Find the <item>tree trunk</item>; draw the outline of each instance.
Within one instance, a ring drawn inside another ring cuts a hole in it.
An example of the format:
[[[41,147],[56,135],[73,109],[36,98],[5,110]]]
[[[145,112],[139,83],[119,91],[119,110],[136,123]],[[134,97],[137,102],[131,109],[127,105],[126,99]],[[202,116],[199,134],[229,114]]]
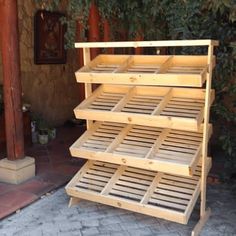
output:
[[[78,21],[80,20],[77,20],[76,25],[76,40],[77,42],[81,42],[82,41],[81,34],[83,30],[83,25]],[[80,68],[84,65],[83,58],[83,50],[82,48],[78,48],[76,49],[77,59],[77,63],[79,68]],[[79,97],[79,101],[82,102],[85,98],[85,93],[84,84],[82,83],[78,83]]]
[[[100,20],[99,13],[98,9],[94,1],[93,0],[90,7],[89,16],[89,41],[91,42],[95,42],[100,41],[99,21]],[[100,50],[97,48],[92,48],[91,51],[91,59],[95,58],[99,53]]]
[[[111,41],[111,34],[110,25],[108,19],[103,19],[103,40],[104,42],[108,42]],[[107,51],[108,54],[114,54],[114,48],[108,48]]]
[[[92,42],[96,42],[100,41],[100,35],[99,24],[100,18],[98,9],[95,3],[95,1],[92,1],[91,3],[89,15],[89,41]],[[100,53],[100,49],[98,48],[91,48],[90,51],[91,56],[91,60],[95,58]],[[93,91],[94,90],[100,85],[96,84],[93,84],[92,87]]]
[[[143,48],[142,47],[139,47],[135,48],[135,54],[139,55],[142,54],[143,54]],[[135,41],[143,41],[143,37],[144,38],[142,33],[138,33],[135,38]]]
[[[76,25],[76,40],[77,42],[81,42],[82,41],[81,34],[83,30],[83,25],[79,22],[81,21],[77,20]],[[83,65],[83,49],[81,48],[77,48],[76,50],[77,56],[77,60],[79,68],[81,68]]]

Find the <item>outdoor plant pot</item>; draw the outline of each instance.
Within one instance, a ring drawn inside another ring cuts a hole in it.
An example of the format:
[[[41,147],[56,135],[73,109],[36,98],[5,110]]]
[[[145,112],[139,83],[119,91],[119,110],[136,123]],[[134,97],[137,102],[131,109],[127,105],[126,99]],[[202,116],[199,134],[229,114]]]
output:
[[[49,140],[52,140],[56,138],[56,128],[51,128],[49,129],[48,130],[48,134]]]
[[[38,136],[38,140],[40,144],[44,145],[48,143],[49,139],[48,135],[48,131],[46,130],[40,130]]]

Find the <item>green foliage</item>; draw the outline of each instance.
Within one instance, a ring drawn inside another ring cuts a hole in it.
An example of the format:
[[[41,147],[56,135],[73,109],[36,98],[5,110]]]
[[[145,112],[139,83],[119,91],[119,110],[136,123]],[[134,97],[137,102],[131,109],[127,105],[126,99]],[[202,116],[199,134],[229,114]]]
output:
[[[235,126],[236,122],[236,44],[236,19],[235,15],[236,11],[236,6],[235,1],[225,0],[198,0],[200,1],[192,0],[162,0],[161,3],[165,17],[169,31],[168,30],[167,38],[174,39],[194,39],[205,38],[216,39],[220,41],[220,46],[216,48],[215,53],[217,62],[213,77],[213,86],[216,91],[216,100],[212,109],[212,114],[214,125],[220,128],[217,134],[219,138],[218,141],[225,154],[226,159],[225,166],[228,173],[229,174],[236,171],[236,130]],[[206,53],[206,48],[186,48],[178,50],[178,53],[192,53],[199,54]]]
[[[216,91],[216,100],[212,109],[212,114],[214,125],[220,127],[218,133],[219,143],[223,150],[227,159],[226,168],[235,171],[236,153],[236,141],[235,134],[236,130],[235,126],[236,122],[236,25],[236,7],[235,0],[139,0],[120,1],[112,0],[97,0],[96,3],[99,9],[100,15],[104,18],[108,19],[113,27],[113,36],[118,31],[127,31],[130,39],[134,39],[137,35],[144,34],[145,40],[176,39],[215,39],[220,41],[220,45],[215,51],[217,62],[213,77],[213,86]],[[75,39],[75,20],[79,20],[84,26],[84,30],[88,29],[87,22],[91,0],[70,0],[67,9],[67,18],[63,21],[68,24],[67,36],[67,45],[71,46]],[[176,48],[174,53],[183,54],[207,54],[207,48],[199,47]],[[50,9],[57,9],[60,5],[58,0],[34,0],[42,5],[46,6]]]

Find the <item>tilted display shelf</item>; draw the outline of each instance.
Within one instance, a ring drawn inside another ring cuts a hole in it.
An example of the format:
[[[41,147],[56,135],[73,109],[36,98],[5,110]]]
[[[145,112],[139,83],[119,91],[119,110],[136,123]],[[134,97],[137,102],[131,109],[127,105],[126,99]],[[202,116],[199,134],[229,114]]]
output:
[[[87,162],[66,187],[67,194],[71,196],[70,206],[78,203],[79,198],[86,199],[181,223],[186,224],[200,194],[200,218],[192,232],[192,236],[197,236],[209,217],[211,210],[206,208],[206,189],[207,175],[211,165],[211,158],[207,158],[208,141],[212,132],[212,127],[209,123],[210,106],[214,99],[214,92],[211,88],[212,71],[215,65],[215,58],[213,54],[214,46],[219,45],[218,41],[210,40],[175,40],[171,41],[106,42],[75,43],[75,47],[83,48],[84,67],[76,72],[76,81],[85,83],[85,93],[86,99],[74,109],[76,117],[87,120],[87,131],[69,148],[72,156],[89,159]],[[208,46],[207,56],[197,55],[186,56],[175,55],[171,56],[149,55],[100,55],[91,61],[90,48],[149,47],[178,47],[181,46]],[[103,83],[96,91],[92,91],[92,83]],[[200,87],[204,85],[205,89],[188,87]]]
[[[75,157],[83,158],[102,161],[119,164],[129,165],[134,167],[181,175],[190,176],[193,174],[201,156],[202,146],[202,131],[198,132],[192,132],[169,129],[157,128],[135,125],[130,125],[118,123],[102,122],[96,122],[91,129],[87,130],[70,148],[71,155]],[[209,125],[209,137],[210,139],[212,129]]]
[[[141,55],[99,55],[94,59],[75,73],[78,82],[112,84],[120,84],[151,85],[174,86],[180,86],[201,87],[205,81],[208,68],[207,61],[207,56],[165,56],[155,55],[151,56]]]
[[[165,173],[144,170],[128,166],[113,164],[89,160],[66,186],[66,190],[67,194],[73,197],[94,201],[105,204],[126,209],[145,214],[184,224],[188,224],[187,223],[200,192],[200,185],[201,167],[199,164],[193,177],[185,177],[177,175],[172,175]],[[207,171],[209,171],[211,164],[211,158],[207,158]]]
[[[131,86],[112,85],[102,85],[93,92],[91,96],[86,99],[78,106],[74,110],[76,118],[92,120],[94,117],[99,121],[106,121],[126,123],[158,127],[187,130],[192,131],[198,131],[203,120],[204,111],[205,93],[205,89],[174,88],[166,87]],[[214,99],[214,90],[211,90],[211,99],[210,103],[212,103]]]

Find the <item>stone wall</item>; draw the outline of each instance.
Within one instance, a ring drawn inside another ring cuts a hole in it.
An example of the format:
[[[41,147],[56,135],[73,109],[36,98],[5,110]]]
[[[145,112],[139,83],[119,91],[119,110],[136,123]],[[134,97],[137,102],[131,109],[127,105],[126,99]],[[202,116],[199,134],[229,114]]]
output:
[[[75,57],[75,52],[72,50],[67,52],[67,64],[47,65],[38,65],[34,64],[34,15],[37,10],[33,0],[19,1],[18,3],[19,30],[20,34],[20,51],[21,73],[23,96],[23,101],[27,103],[31,104],[31,110],[35,113],[40,115],[47,120],[49,124],[57,125],[61,124],[65,121],[73,116],[73,109],[79,102],[79,87],[75,80],[74,71],[76,70]],[[0,67],[0,81],[2,80],[1,65]]]

